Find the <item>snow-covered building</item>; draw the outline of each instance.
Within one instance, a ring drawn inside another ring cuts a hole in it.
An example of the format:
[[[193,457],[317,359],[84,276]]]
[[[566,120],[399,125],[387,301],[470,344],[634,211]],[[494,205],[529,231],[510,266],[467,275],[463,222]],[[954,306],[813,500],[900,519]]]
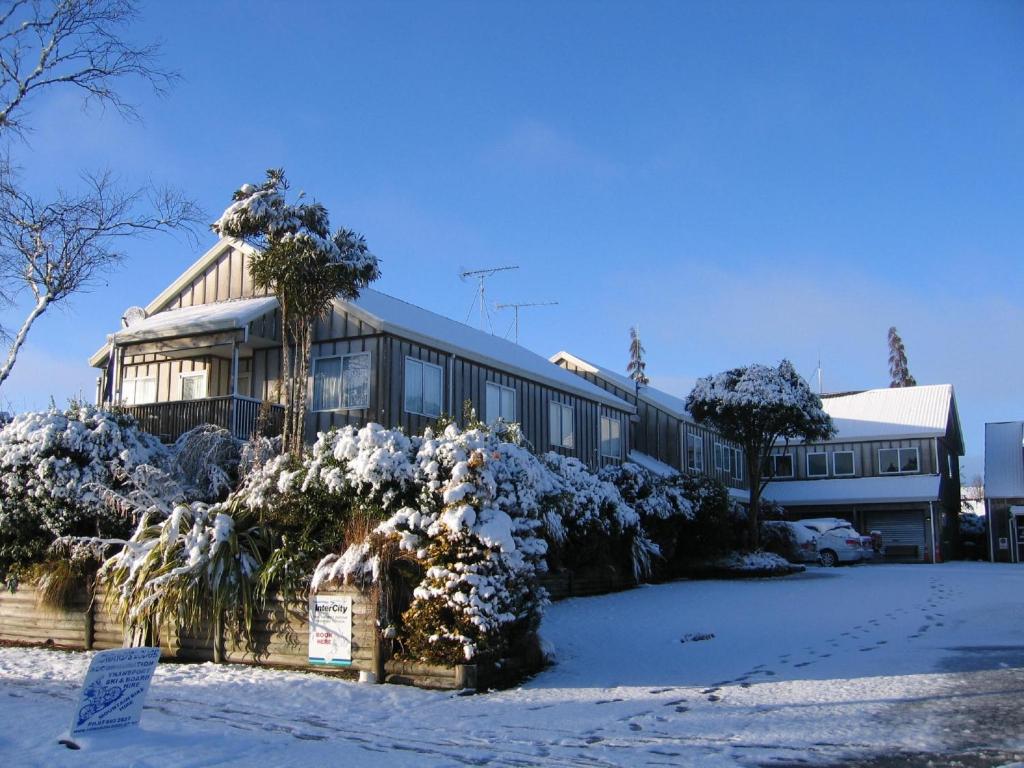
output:
[[[629,424],[636,407],[516,344],[368,288],[354,301],[337,300],[329,316],[316,324],[312,353],[307,439],[332,427],[375,422],[416,434],[445,414],[461,423],[464,403],[471,403],[478,418],[489,423],[501,420],[520,423],[525,438],[537,449],[576,457],[593,467],[625,459]],[[261,411],[279,424],[281,417],[277,394],[281,376],[280,311],[276,298],[253,288],[247,268],[253,249],[241,241],[224,237],[145,307],[125,312],[124,324],[88,362],[101,370],[97,385],[97,402],[122,403],[148,430],[170,440],[198,423],[211,422],[230,428],[239,436],[251,435]]]
[[[985,508],[988,523],[987,527],[989,556],[992,561],[1024,563],[1024,421],[985,423],[985,451],[984,484]]]
[[[552,362],[635,406],[636,414],[631,420],[628,440],[632,461],[653,467],[651,459],[680,473],[713,477],[725,483],[740,500],[747,499],[747,474],[744,458],[738,446],[726,440],[709,427],[697,425],[687,410],[683,399],[648,385],[637,387],[631,379],[612,370],[604,368],[563,350],[549,358]]]
[[[823,396],[823,406],[832,418],[837,433],[834,439],[823,443],[779,445],[765,470],[772,476],[763,496],[784,506],[790,515],[797,518],[834,517],[849,519],[862,533],[881,531],[886,559],[930,562],[954,554],[960,502],[959,457],[965,453],[953,386],[945,385],[890,388]]]

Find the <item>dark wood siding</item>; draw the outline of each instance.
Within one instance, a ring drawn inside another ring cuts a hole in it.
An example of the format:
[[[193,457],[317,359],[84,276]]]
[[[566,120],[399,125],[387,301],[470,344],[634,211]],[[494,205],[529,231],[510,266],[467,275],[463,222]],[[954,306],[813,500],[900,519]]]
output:
[[[854,475],[841,477],[867,477],[880,476],[878,460],[878,452],[883,449],[892,448],[918,448],[920,474],[939,474],[940,467],[936,463],[936,441],[932,438],[924,439],[896,440],[854,441],[791,445],[788,450],[794,457],[794,480],[835,479],[832,453],[851,450],[854,454]],[[807,454],[824,452],[828,454],[828,475],[824,477],[809,477],[807,473]],[[944,457],[940,463],[943,468],[947,466]],[[774,453],[782,453],[783,449],[776,449]],[[780,482],[791,478],[779,478]]]

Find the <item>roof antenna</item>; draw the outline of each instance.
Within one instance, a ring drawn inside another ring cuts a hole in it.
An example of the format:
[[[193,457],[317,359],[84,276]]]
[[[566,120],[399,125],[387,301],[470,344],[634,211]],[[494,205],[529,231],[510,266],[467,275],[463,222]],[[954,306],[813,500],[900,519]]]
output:
[[[558,305],[559,301],[543,301],[545,302],[511,303],[496,304],[494,309],[499,310],[507,308],[514,308],[514,340],[518,345],[519,337],[519,312],[520,308]]]
[[[819,396],[823,395],[823,385],[822,381],[823,377],[823,373],[821,364],[820,349],[818,354],[817,371],[817,376],[818,382]]]
[[[479,300],[480,324],[480,330],[484,331],[485,318],[489,329],[493,334],[489,313],[486,306],[485,297],[485,279],[499,272],[519,269],[518,265],[474,270],[461,270],[458,276],[464,281],[468,278],[478,278],[478,292],[467,314],[466,323],[468,323],[474,307]]]

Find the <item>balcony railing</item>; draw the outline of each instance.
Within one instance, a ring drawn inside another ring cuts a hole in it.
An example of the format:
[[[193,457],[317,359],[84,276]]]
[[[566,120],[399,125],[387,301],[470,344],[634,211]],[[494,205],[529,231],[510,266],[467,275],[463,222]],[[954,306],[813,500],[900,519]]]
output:
[[[136,418],[141,428],[155,435],[165,442],[172,442],[189,430],[202,424],[213,424],[230,430],[237,439],[247,440],[259,429],[266,434],[273,436],[282,433],[284,407],[274,404],[270,405],[265,425],[259,424],[262,401],[242,396],[228,396],[125,406],[124,410]]]

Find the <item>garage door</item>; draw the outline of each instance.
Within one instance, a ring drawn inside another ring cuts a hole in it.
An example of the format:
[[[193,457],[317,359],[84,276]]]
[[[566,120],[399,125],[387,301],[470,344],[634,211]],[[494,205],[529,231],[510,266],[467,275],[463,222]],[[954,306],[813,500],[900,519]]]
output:
[[[915,559],[923,560],[926,550],[926,527],[923,515],[919,512],[872,512],[865,514],[865,534],[876,530],[881,532],[883,541],[883,549],[888,559]]]

